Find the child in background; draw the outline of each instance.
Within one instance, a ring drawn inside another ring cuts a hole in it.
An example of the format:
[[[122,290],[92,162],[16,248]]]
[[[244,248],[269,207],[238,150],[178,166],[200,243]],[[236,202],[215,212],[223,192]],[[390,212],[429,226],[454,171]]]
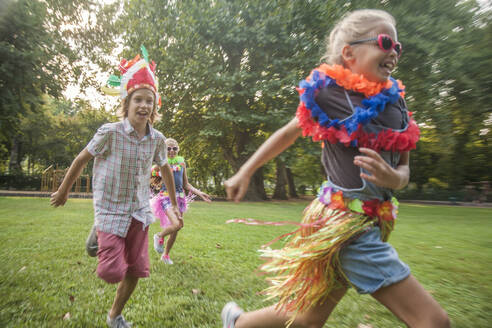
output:
[[[174,264],[169,255],[170,251],[174,244],[179,230],[183,227],[183,215],[187,208],[187,204],[197,195],[207,202],[211,202],[209,195],[197,189],[190,184],[187,177],[185,160],[182,156],[178,156],[179,148],[177,141],[169,137],[166,141],[168,158],[168,162],[171,166],[174,176],[175,188],[179,209],[181,216],[179,220],[179,228],[175,231],[169,226],[170,222],[166,214],[167,208],[171,205],[166,186],[162,184],[161,176],[159,170],[153,168],[151,179],[151,187],[156,194],[151,201],[151,207],[155,216],[159,218],[161,227],[163,230],[159,233],[154,235],[154,249],[160,254],[164,253],[160,259],[167,264]],[[166,244],[165,252],[163,246],[165,236],[171,234]],[[186,190],[189,196],[184,195]]]
[[[266,290],[270,298],[279,298],[277,305],[246,313],[233,302],[227,303],[222,312],[223,328],[262,327],[322,327],[349,287],[355,287],[358,292],[370,294],[410,327],[451,327],[447,314],[410,272],[409,267],[399,259],[395,249],[386,242],[393,228],[398,204],[391,193],[406,186],[409,179],[409,150],[414,149],[419,136],[419,129],[407,110],[402,85],[391,77],[403,49],[398,41],[394,18],[383,10],[360,10],[347,14],[334,27],[327,40],[326,63],[313,70],[309,77],[299,84],[300,101],[295,118],[271,136],[225,185],[228,198],[238,202],[246,193],[251,176],[257,169],[289,147],[301,134],[323,142],[322,160],[328,180],[322,184],[317,198],[305,209],[300,227],[280,250],[264,249],[263,256],[270,260],[262,266],[263,270],[274,276],[270,280],[272,286]]]
[[[179,216],[172,172],[167,160],[165,137],[150,125],[158,118],[157,107],[158,102],[157,83],[155,75],[155,62],[149,63],[147,52],[142,45],[143,59],[138,56],[128,63],[124,58],[120,64],[121,77],[111,76],[108,84],[121,87],[116,91],[121,96],[122,104],[120,112],[123,121],[102,125],[87,146],[74,160],[58,190],[51,195],[51,204],[55,207],[64,205],[73,184],[87,163],[94,157],[93,184],[95,219],[98,247],[98,262],[97,275],[108,283],[119,283],[114,301],[106,319],[108,326],[121,328],[130,326],[121,313],[126,303],[133,292],[140,278],[149,277],[148,236],[149,225],[154,221],[148,201],[149,197],[148,179],[153,162],[157,164],[165,184],[171,190],[169,194],[171,205],[167,214],[172,224],[170,229],[177,229]]]

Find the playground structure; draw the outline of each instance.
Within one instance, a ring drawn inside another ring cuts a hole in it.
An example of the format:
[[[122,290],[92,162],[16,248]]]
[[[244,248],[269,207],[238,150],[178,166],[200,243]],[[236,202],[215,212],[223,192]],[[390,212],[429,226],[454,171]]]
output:
[[[47,191],[55,192],[58,188],[62,182],[63,178],[68,170],[68,168],[62,169],[55,168],[51,165],[46,169],[42,172],[41,187],[41,191]],[[82,192],[91,193],[91,177],[87,174],[81,174],[77,179],[73,188],[73,192]],[[82,187],[82,183],[83,179],[85,182],[85,190],[81,191]]]

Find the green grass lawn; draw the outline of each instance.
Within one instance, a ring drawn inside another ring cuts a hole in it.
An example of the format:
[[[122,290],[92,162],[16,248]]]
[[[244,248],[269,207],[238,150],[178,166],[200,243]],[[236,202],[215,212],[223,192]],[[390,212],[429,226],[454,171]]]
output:
[[[298,220],[307,202],[228,203],[216,202],[209,204],[194,202],[185,216],[185,227],[179,234],[171,256],[176,265],[167,266],[162,263],[150,244],[151,278],[141,280],[124,311],[125,317],[137,327],[221,327],[220,312],[226,301],[233,300],[248,311],[268,305],[258,293],[267,286],[262,277],[255,270],[261,263],[256,249],[278,235],[293,229],[289,227],[248,226],[237,224],[224,224],[227,219],[242,217],[270,220]],[[0,198],[0,327],[104,327],[106,314],[112,303],[116,286],[104,283],[95,273],[97,260],[85,254],[84,242],[93,222],[92,200],[70,199],[64,208],[51,209],[47,198]],[[492,209],[402,204],[400,210],[400,217],[390,241],[418,279],[433,295],[448,312],[454,327],[492,327]],[[405,327],[391,313],[369,296],[360,296],[351,289],[327,322],[326,327],[356,327],[361,323],[375,327]],[[149,236],[158,231],[158,224],[153,223]]]

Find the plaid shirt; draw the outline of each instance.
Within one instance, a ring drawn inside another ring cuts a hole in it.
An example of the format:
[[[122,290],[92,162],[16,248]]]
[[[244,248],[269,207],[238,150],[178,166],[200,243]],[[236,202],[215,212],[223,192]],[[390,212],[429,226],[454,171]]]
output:
[[[150,132],[143,138],[139,140],[137,133],[126,118],[123,122],[105,124],[100,127],[86,148],[95,158],[93,172],[93,199],[97,229],[104,232],[126,237],[132,217],[143,223],[144,229],[154,221],[149,202],[150,194],[149,181],[153,162],[160,166],[167,164],[167,151],[165,143],[165,137],[158,131],[149,126]]]

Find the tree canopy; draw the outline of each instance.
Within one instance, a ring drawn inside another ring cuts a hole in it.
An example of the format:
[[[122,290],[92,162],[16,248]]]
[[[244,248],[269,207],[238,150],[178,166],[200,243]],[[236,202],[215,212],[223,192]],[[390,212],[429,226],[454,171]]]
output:
[[[217,0],[191,1],[128,0],[104,6],[93,2],[57,0],[11,0],[4,3],[0,17],[0,54],[4,60],[0,64],[0,156],[4,163],[9,159],[11,169],[24,167],[32,173],[36,163],[41,166],[53,163],[68,165],[71,157],[82,149],[99,124],[113,118],[114,109],[95,109],[86,101],[63,101],[62,92],[69,82],[79,83],[82,88],[97,84],[87,65],[96,65],[110,74],[115,57],[132,58],[143,43],[156,63],[163,105],[161,112],[163,119],[155,125],[167,136],[177,139],[188,163],[191,180],[217,194],[223,193],[222,182],[240,167],[264,140],[293,117],[299,100],[295,87],[319,62],[324,50],[324,41],[334,23],[348,10],[372,7],[387,10],[396,18],[399,39],[403,44],[403,54],[395,74],[407,87],[407,105],[421,125],[422,139],[411,156],[412,180],[421,189],[432,177],[456,189],[470,182],[491,181],[492,149],[490,145],[492,60],[491,15],[475,1],[435,0],[424,2],[378,1],[357,1]],[[269,192],[278,198],[296,195],[296,190],[315,189],[322,179],[319,161],[320,145],[306,140],[299,141],[275,161],[255,173],[248,195],[249,199],[264,199]]]

